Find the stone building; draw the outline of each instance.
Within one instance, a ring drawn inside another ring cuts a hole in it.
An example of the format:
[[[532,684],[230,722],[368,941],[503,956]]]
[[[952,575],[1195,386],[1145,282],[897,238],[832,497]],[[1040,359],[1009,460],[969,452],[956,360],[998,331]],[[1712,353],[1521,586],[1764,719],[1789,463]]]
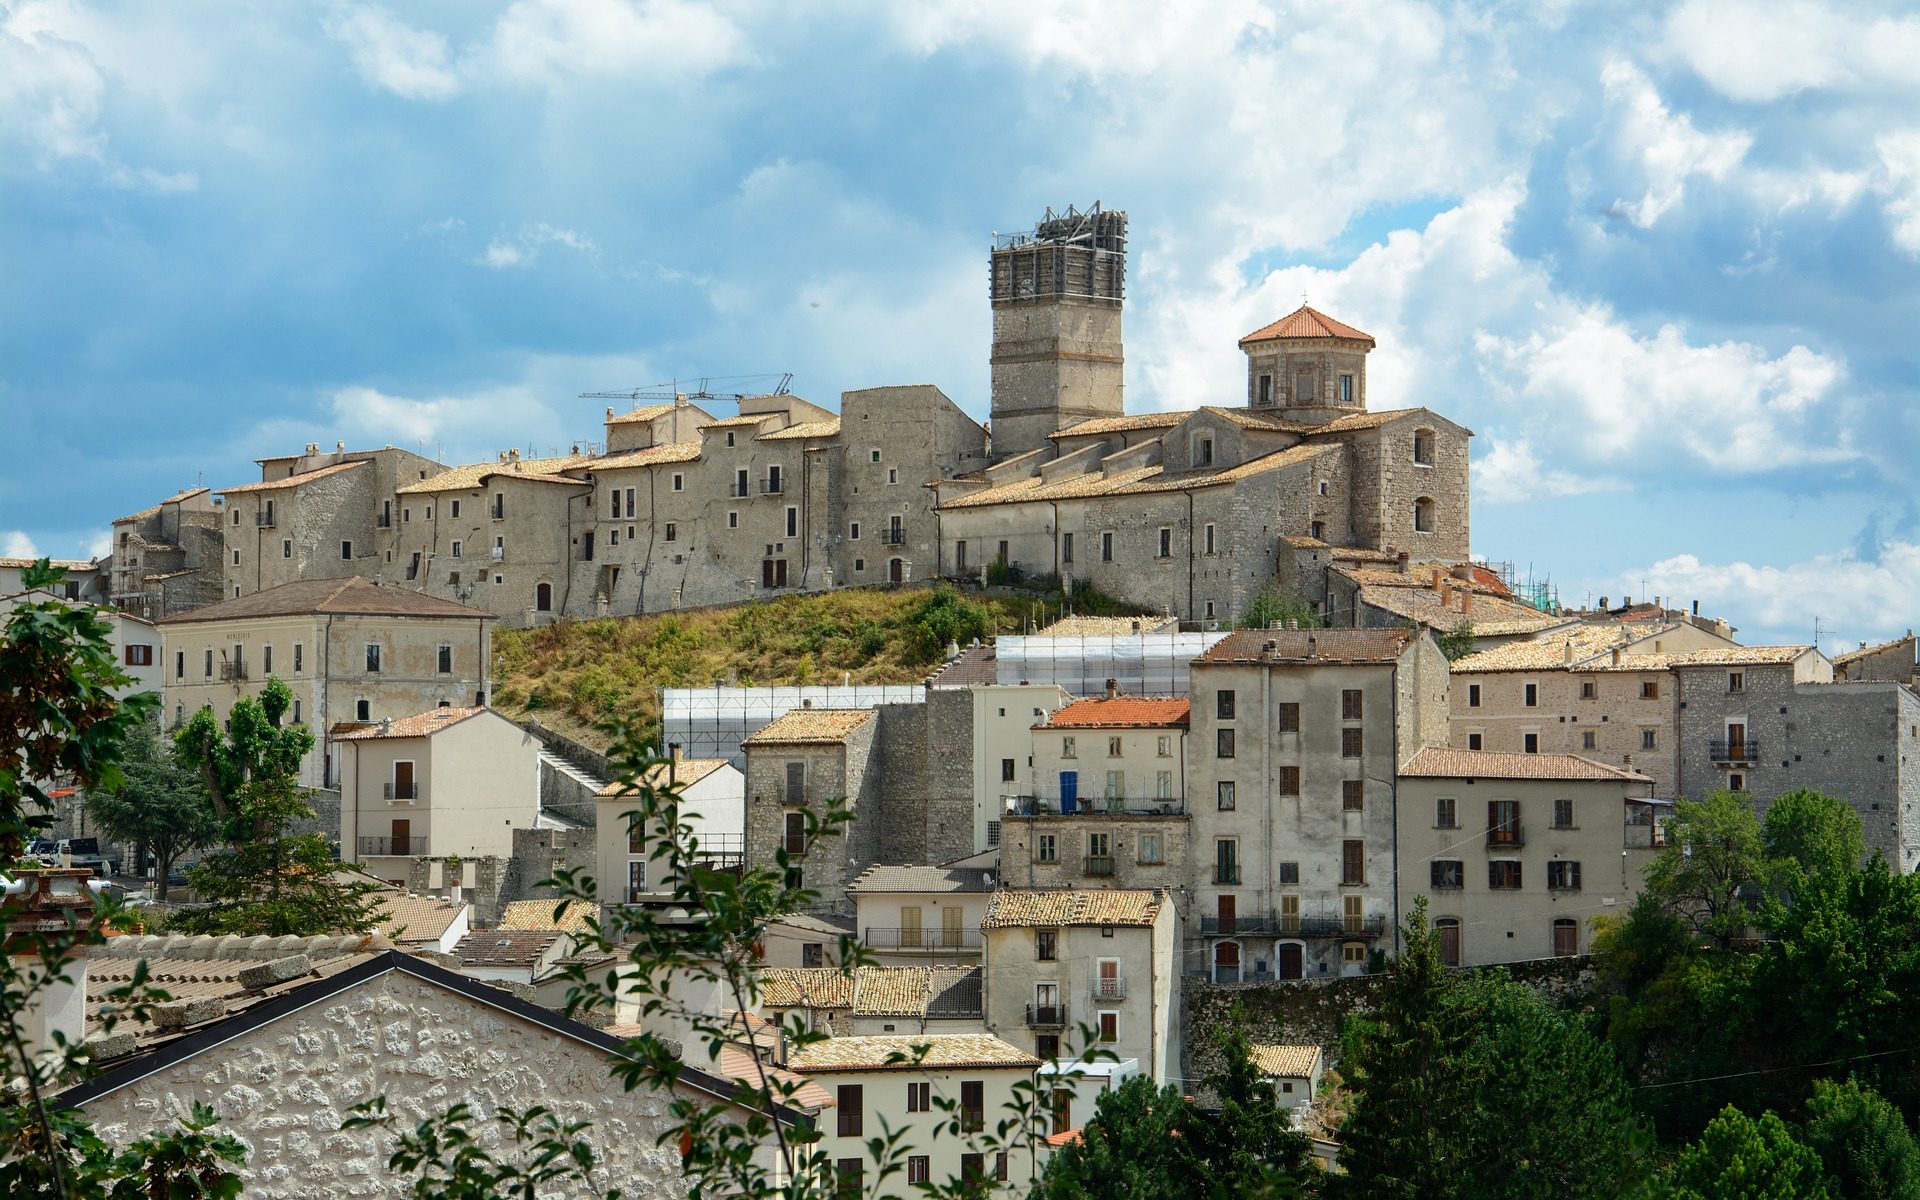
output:
[[[112,521],[107,602],[136,616],[154,620],[219,600],[225,592],[223,509],[208,488],[187,489],[151,507]]]
[[[1897,682],[1920,688],[1920,640],[1910,628],[1903,637],[1870,646],[1862,642],[1857,650],[1833,656],[1836,678],[1851,681]]]
[[[177,726],[206,705],[222,720],[240,697],[259,695],[270,677],[280,677],[294,693],[290,720],[324,732],[339,724],[405,718],[439,706],[483,706],[491,693],[491,625],[494,614],[405,589],[353,578],[302,580],[160,619],[163,721]],[[310,787],[332,787],[338,780],[330,745],[322,736],[301,771],[301,782]]]
[[[997,647],[989,644],[972,646],[942,667],[927,683],[932,711],[939,713],[931,733],[941,746],[965,745],[971,748],[973,850],[982,850],[1001,844],[1004,798],[1033,767],[1030,745],[1032,727],[1072,701],[1070,694],[1056,683],[999,682]],[[947,697],[934,693],[958,693],[966,698],[970,721],[948,707]]]
[[[1593,917],[1625,914],[1641,887],[1645,869],[1661,847],[1660,825],[1669,803],[1651,799],[1652,781],[1644,775],[1574,755],[1493,753],[1427,746],[1400,769],[1398,784],[1399,910],[1404,913],[1419,895],[1429,898],[1429,921],[1439,936],[1442,960],[1451,966],[1483,965],[1586,953],[1591,947]]]
[[[1430,635],[1412,630],[1236,631],[1194,662],[1186,773],[1194,898],[1186,918],[1187,968],[1223,982],[1265,977],[1285,979],[1364,971],[1372,950],[1392,951],[1399,920],[1394,882],[1395,790],[1398,767],[1422,747],[1446,742],[1449,680],[1446,661]]]
[[[817,893],[817,910],[852,915],[855,909],[845,890],[862,869],[874,862],[883,821],[878,814],[879,780],[871,769],[875,751],[876,713],[870,709],[842,710],[798,709],[779,718],[741,742],[746,755],[746,862],[755,867],[771,865],[782,848],[800,871],[803,886]],[[817,820],[836,799],[855,819],[833,828],[809,833],[809,816]]]

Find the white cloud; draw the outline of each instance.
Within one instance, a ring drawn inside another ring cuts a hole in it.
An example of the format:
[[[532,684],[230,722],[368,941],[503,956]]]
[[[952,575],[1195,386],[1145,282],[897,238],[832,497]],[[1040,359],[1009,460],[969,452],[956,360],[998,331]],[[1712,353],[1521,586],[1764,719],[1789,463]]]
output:
[[[409,99],[444,100],[455,94],[460,84],[450,60],[448,41],[444,35],[411,27],[382,8],[363,6],[345,10],[324,22],[328,35],[348,45],[358,72],[367,81]]]
[[[15,558],[37,558],[41,556],[41,551],[31,537],[23,531],[16,530],[0,531],[0,556]]]
[[[1913,625],[1915,597],[1920,595],[1920,542],[1890,541],[1882,545],[1878,561],[1863,559],[1851,551],[1822,555],[1782,566],[1758,565],[1745,561],[1707,564],[1691,553],[1679,555],[1624,573],[1631,589],[1644,579],[1645,594],[1700,599],[1703,612],[1725,613],[1742,630],[1741,641],[1811,641],[1815,618],[1837,641],[1823,644],[1830,653],[1843,652],[1855,640],[1879,641]]]
[[[105,556],[112,550],[112,530],[103,530],[96,533],[87,543],[86,554],[88,558],[96,560]]]
[[[517,234],[500,236],[491,240],[477,263],[491,268],[500,269],[531,265],[544,247],[557,245],[589,256],[597,254],[597,247],[591,239],[571,229],[559,228],[546,223],[526,225]]]
[[[1910,256],[1920,257],[1920,129],[1881,135],[1874,143],[1885,172],[1884,190],[1887,194],[1884,210],[1891,227],[1890,234],[1896,245]]]
[[[1712,87],[1734,100],[1763,104],[1808,89],[1912,89],[1920,80],[1912,66],[1920,57],[1920,17],[1863,17],[1857,4],[1843,8],[1800,0],[1784,3],[1774,0],[1688,0],[1668,14],[1665,45]]]
[[[1512,439],[1492,438],[1486,448],[1474,455],[1471,465],[1473,500],[1478,503],[1529,503],[1548,497],[1579,495],[1593,492],[1624,489],[1627,485],[1621,480],[1603,477],[1585,478],[1564,470],[1543,467],[1525,436]]]
[[[1614,147],[1620,158],[1636,162],[1646,187],[1638,200],[1617,199],[1609,210],[1645,229],[1683,200],[1688,179],[1697,174],[1717,182],[1726,179],[1739,165],[1754,141],[1746,132],[1704,133],[1696,129],[1687,114],[1673,114],[1642,70],[1617,59],[1607,64],[1601,75],[1605,96],[1615,118]]]
[[[697,77],[746,59],[747,40],[735,22],[707,5],[686,0],[515,0],[495,25],[489,43],[476,53],[475,69],[521,81],[546,82],[572,75],[613,75],[683,79]]]

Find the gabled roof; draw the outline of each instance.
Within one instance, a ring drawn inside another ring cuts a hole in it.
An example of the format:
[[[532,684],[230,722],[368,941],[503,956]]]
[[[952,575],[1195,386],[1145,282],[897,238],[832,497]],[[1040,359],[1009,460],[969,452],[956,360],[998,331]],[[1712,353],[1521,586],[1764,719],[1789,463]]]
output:
[[[165,504],[178,502],[211,490],[205,487],[198,487],[183,490],[161,502],[131,514],[116,518],[109,523],[114,525],[141,520],[156,515]]]
[[[920,865],[874,865],[862,872],[846,889],[849,894],[874,893],[984,893],[992,890],[994,872],[986,869]]]
[[[1476,751],[1430,746],[1420,750],[1398,773],[1403,777],[1533,780],[1651,782],[1647,776],[1576,755],[1507,753]]]
[[[804,1007],[826,1009],[852,1009],[855,991],[855,975],[838,967],[803,968],[784,968],[770,967],[759,970],[760,1002],[764,1007],[777,1008]]]
[[[401,944],[436,942],[455,924],[468,907],[464,902],[457,903],[441,897],[394,892],[382,892],[372,896],[379,934]]]
[[[355,460],[336,464],[296,474],[278,480],[266,481],[220,489],[223,495],[231,495],[272,491],[297,487],[342,473],[349,470],[366,465],[367,460]]]
[[[1404,629],[1347,629],[1269,630],[1249,629],[1231,633],[1196,659],[1195,663],[1275,663],[1311,666],[1391,663],[1397,660],[1411,642],[1423,635],[1423,631]]]
[[[554,900],[532,899],[508,902],[501,914],[497,928],[508,931],[562,931],[571,933],[585,931],[595,914],[595,906],[585,901],[569,900],[561,903]]]
[[[1180,425],[1193,414],[1191,410],[1144,413],[1123,416],[1087,419],[1047,435],[1053,439],[1134,431],[1141,429],[1167,429]]]
[[[1534,671],[1563,669],[1607,653],[1614,647],[1626,647],[1671,627],[1659,625],[1626,626],[1614,624],[1601,625],[1578,623],[1534,640],[1513,642],[1469,655],[1455,661],[1451,666],[1452,674],[1465,674],[1508,671]],[[1621,664],[1628,669],[1660,669],[1663,664],[1652,655],[1629,654]]]
[[[1371,347],[1376,343],[1373,336],[1332,318],[1304,304],[1300,308],[1284,317],[1241,338],[1239,344],[1243,346],[1252,342],[1275,339],[1315,338],[1363,341]]]
[[[675,406],[672,402],[636,408],[624,414],[619,414],[606,418],[604,424],[609,425],[649,422],[672,412]]]
[[[1170,616],[1155,615],[1141,616],[1098,616],[1068,615],[1060,618],[1035,632],[1031,637],[1083,637],[1128,636],[1136,634],[1177,630],[1179,620]]]
[[[787,1067],[808,1074],[868,1070],[902,1070],[906,1071],[1003,1068],[1032,1070],[1041,1064],[1041,1059],[989,1034],[920,1034],[833,1038],[798,1049],[789,1056]]]
[[[1855,662],[1890,651],[1913,642],[1916,635],[1910,630],[1906,635],[1873,645],[1863,646],[1856,650],[1834,656],[1832,660],[1835,665],[1849,665]]]
[[[334,734],[334,740],[375,740],[393,738],[429,737],[488,710],[484,707],[444,707],[405,717],[376,723],[359,724],[347,731]]]
[[[637,450],[618,452],[590,459],[573,467],[569,471],[603,471],[683,463],[697,461],[701,452],[699,442],[680,442],[663,444]]]
[[[1361,603],[1437,630],[1451,630],[1463,622],[1468,623],[1476,635],[1490,637],[1536,634],[1575,623],[1572,619],[1543,613],[1524,604],[1485,594],[1474,595],[1470,611],[1463,612],[1458,606],[1443,606],[1439,595],[1429,587],[1362,586],[1357,593]]]
[[[636,783],[659,788],[668,785],[670,774],[676,786],[693,786],[715,772],[732,765],[728,759],[703,759],[683,758],[672,764],[664,762],[653,764]],[[636,794],[637,785],[617,780],[603,785],[596,794],[599,798],[613,798]]]
[[[799,422],[782,429],[759,435],[757,441],[789,440],[801,440],[815,438],[827,438],[837,436],[841,430],[841,421],[838,417],[824,420]]]
[[[549,458],[523,458],[458,466],[424,480],[396,488],[396,495],[428,494],[479,489],[488,478],[498,475],[521,480],[579,486],[583,483],[561,473],[575,467],[591,465],[594,456],[576,454]]]
[[[812,744],[833,744],[842,742],[855,730],[873,720],[875,713],[872,709],[801,709],[792,709],[741,741],[742,747]]]
[[[1099,729],[1188,727],[1190,720],[1190,700],[1185,697],[1118,696],[1113,698],[1095,697],[1077,700],[1057,710],[1036,728],[1059,729]]]
[[[521,930],[487,929],[471,931],[464,936],[452,951],[465,965],[525,967],[534,966],[567,935],[556,929]]]
[[[156,624],[177,624],[297,615],[367,615],[401,617],[431,617],[497,620],[493,613],[402,587],[376,584],[360,576],[342,578],[301,580],[161,618]]]
[[[1163,463],[1129,468],[1108,474],[1098,470],[1046,480],[1036,475],[1002,482],[942,502],[941,509],[984,507],[998,504],[1098,498],[1113,496],[1173,492],[1231,484],[1269,472],[1299,465],[1340,449],[1336,442],[1293,445],[1234,466],[1214,467],[1184,471],[1168,471]]]
[[[998,928],[1125,925],[1130,926],[1152,926],[1167,898],[1165,891],[1124,889],[1059,889],[1055,890],[1003,890],[995,894],[982,921],[982,929]]]
[[[1257,1044],[1251,1044],[1251,1061],[1263,1075],[1274,1077],[1309,1078],[1322,1060],[1322,1048],[1317,1045],[1291,1044]]]

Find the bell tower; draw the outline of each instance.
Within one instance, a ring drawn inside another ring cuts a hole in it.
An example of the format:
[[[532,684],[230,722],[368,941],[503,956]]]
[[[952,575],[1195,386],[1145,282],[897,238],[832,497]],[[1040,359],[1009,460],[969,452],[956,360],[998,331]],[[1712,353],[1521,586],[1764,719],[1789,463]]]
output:
[[[990,292],[993,315],[991,367],[991,450],[996,461],[1049,445],[1049,434],[1084,419],[1123,414],[1122,310],[1125,273],[1126,212],[1106,210],[1097,202],[1086,212],[1070,206],[1059,215],[1049,208],[1031,233],[995,236],[990,262]]]

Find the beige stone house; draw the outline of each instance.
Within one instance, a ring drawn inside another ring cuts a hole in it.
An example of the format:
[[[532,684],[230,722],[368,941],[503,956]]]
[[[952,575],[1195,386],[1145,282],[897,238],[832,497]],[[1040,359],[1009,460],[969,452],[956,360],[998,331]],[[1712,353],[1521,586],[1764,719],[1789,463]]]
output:
[[[369,722],[410,716],[439,705],[468,706],[484,704],[491,691],[491,626],[493,613],[353,577],[299,581],[160,619],[163,721],[177,725],[205,706],[222,719],[241,696],[257,696],[271,676],[283,679],[294,693],[292,720],[322,731],[342,722]],[[301,774],[303,785],[327,788],[338,780],[329,743],[322,737]]]
[[[845,891],[859,871],[872,862],[879,833],[873,821],[859,819],[875,798],[879,784],[870,774],[877,717],[873,709],[797,709],[777,718],[741,742],[746,761],[746,861],[753,867],[772,865],[778,849],[784,849],[801,872],[803,886],[817,893],[819,910],[853,914],[853,906]],[[819,818],[836,799],[853,812],[855,819],[818,835],[808,836],[808,812]]]
[[[1394,837],[1396,768],[1422,747],[1446,743],[1449,681],[1446,662],[1429,634],[1411,630],[1236,631],[1194,661],[1187,771],[1194,899],[1187,915],[1188,969],[1224,982],[1364,972],[1372,951],[1393,951],[1397,924]]]
[[[804,1028],[843,1037],[901,1033],[940,1034],[985,1032],[982,1004],[982,971],[978,965],[874,965],[855,967],[763,968],[758,975],[760,1013],[768,1019],[789,1026],[796,1018]]]
[[[651,767],[644,782],[656,787],[678,786],[679,820],[693,829],[697,860],[715,869],[739,868],[745,857],[745,775],[727,759],[679,759]],[[651,897],[668,898],[676,885],[664,859],[653,856],[662,832],[658,824],[637,828],[627,815],[636,809],[630,787],[617,781],[602,788],[596,798],[597,878],[601,903],[639,903]]]
[[[331,738],[341,795],[340,838],[343,857],[362,863],[371,875],[404,885],[414,858],[511,858],[514,828],[532,828],[538,812],[538,740],[492,708],[448,706],[362,725],[336,726]]]
[[[1401,768],[1399,779],[1400,912],[1407,912],[1416,896],[1428,896],[1430,920],[1439,937],[1442,959],[1450,965],[1473,966],[1588,953],[1595,916],[1624,914],[1641,888],[1644,870],[1663,843],[1661,828],[1670,805],[1652,799],[1653,783],[1647,776],[1575,755],[1497,753],[1428,746]]]
[[[152,620],[213,602],[230,593],[225,590],[223,508],[208,488],[187,489],[143,510],[112,521],[107,601],[129,613]]]
[[[1835,655],[1833,661],[1836,678],[1851,681],[1896,682],[1920,688],[1920,640],[1910,628],[1904,636],[1871,646],[1863,642],[1856,650]]]
[[[855,906],[856,936],[883,962],[935,962],[978,963],[981,951],[981,925],[999,874],[993,868],[919,865],[875,865],[864,870],[846,889]]]
[[[1019,791],[1033,765],[1030,750],[1031,728],[1071,701],[1071,695],[1056,683],[999,682],[997,649],[992,643],[968,647],[928,679],[928,692],[962,690],[968,692],[973,719],[965,741],[972,751],[973,808],[973,849],[980,850],[999,845],[1006,795]]]
[[[1115,690],[1106,696],[1077,700],[1027,730],[1032,767],[1025,789],[1002,795],[1002,876],[1010,886],[1166,888],[1177,898],[1190,896],[1190,825],[1185,774],[1190,703],[1187,698],[1122,695]]]
[[[1046,1059],[1078,1060],[1087,1048],[1083,1026],[1102,1050],[1160,1082],[1171,1081],[1180,1061],[1178,1042],[1179,915],[1165,890],[1105,889],[1004,890],[994,895],[983,923],[985,938],[985,1011],[988,1030]]]
[[[1300,1127],[1319,1090],[1324,1073],[1325,1063],[1322,1047],[1314,1044],[1256,1043],[1251,1046],[1251,1059],[1261,1075],[1273,1083],[1277,1104],[1288,1113],[1296,1128]]]

